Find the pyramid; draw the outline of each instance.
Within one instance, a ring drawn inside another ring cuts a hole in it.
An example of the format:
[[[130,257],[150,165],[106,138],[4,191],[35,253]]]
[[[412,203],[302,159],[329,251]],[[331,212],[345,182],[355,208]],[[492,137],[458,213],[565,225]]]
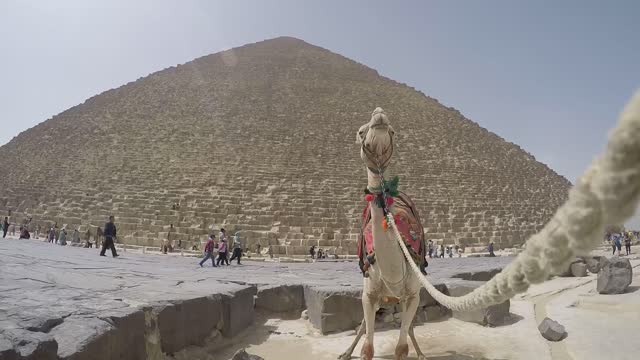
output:
[[[506,141],[417,90],[379,75],[375,70],[327,50],[290,37],[281,37],[220,52],[163,70],[91,98],[18,135],[0,149],[4,173],[0,178],[0,215],[9,215],[18,223],[29,217],[44,228],[54,223],[93,233],[109,214],[115,215],[121,243],[159,247],[173,223],[172,239],[181,240],[184,247],[204,240],[207,234],[220,227],[239,232],[248,248],[269,246],[275,255],[304,255],[312,244],[340,254],[354,254],[367,176],[355,140],[355,131],[368,120],[374,107],[383,106],[397,133],[397,147],[389,173],[400,176],[400,188],[415,199],[423,220],[427,238],[467,246],[484,246],[493,240],[498,248],[519,244],[542,227],[567,196],[570,183],[516,145]]]

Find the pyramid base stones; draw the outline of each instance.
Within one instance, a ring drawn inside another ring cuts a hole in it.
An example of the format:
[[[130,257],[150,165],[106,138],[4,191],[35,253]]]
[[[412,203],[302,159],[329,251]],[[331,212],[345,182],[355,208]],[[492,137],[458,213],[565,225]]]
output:
[[[571,264],[570,269],[571,273],[573,277],[583,277],[587,276],[587,266],[585,263],[579,262]]]
[[[631,283],[633,278],[631,263],[628,258],[622,258],[616,257],[609,259],[603,257],[600,262],[601,268],[598,274],[597,281],[597,291],[601,294],[620,294],[625,292]]]
[[[360,324],[363,318],[363,312],[361,298],[361,290],[347,287],[327,287],[305,287],[304,292],[304,297],[307,308],[307,313],[311,324],[315,327],[323,334],[354,329]]]
[[[280,313],[296,311],[301,311],[305,307],[304,296],[304,287],[301,285],[273,285],[259,288],[257,294],[255,304],[256,308],[276,313]]]

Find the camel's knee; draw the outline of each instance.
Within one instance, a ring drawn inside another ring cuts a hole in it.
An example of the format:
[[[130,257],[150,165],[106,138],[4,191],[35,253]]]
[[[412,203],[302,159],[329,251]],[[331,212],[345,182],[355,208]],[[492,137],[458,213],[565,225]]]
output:
[[[398,344],[395,350],[395,360],[403,360],[407,358],[409,350],[408,344],[404,343],[406,344]]]
[[[374,352],[373,343],[368,340],[365,340],[361,350],[361,358],[365,360],[372,360],[374,355]]]

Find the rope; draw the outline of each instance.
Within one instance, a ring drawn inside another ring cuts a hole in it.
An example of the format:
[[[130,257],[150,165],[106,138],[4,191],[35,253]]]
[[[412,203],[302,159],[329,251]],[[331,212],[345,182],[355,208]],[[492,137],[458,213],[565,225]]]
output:
[[[482,286],[470,293],[460,297],[447,296],[436,289],[421,273],[411,257],[393,219],[389,220],[393,233],[414,273],[431,296],[442,305],[452,310],[465,311],[501,303],[528,289],[530,285],[543,282],[552,274],[557,274],[565,270],[576,256],[586,255],[600,244],[605,226],[621,224],[633,215],[640,199],[640,91],[638,91],[622,113],[617,126],[610,134],[607,148],[603,156],[595,160],[570,191],[568,199],[556,212],[553,217],[538,234],[533,235],[526,243],[526,248],[502,271]]]

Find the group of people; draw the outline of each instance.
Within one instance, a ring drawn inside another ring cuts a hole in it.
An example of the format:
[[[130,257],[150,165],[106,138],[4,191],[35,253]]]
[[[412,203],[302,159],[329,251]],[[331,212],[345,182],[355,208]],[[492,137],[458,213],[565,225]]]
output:
[[[607,239],[610,243],[613,249],[612,255],[616,255],[616,250],[619,256],[621,256],[622,246],[624,243],[626,255],[631,255],[631,250],[632,240],[638,238],[637,232],[628,231],[622,231],[618,232],[613,232],[607,235]]]
[[[210,234],[204,248],[204,255],[199,264],[202,267],[207,260],[211,259],[213,268],[223,265],[229,265],[229,261],[237,260],[237,264],[240,265],[242,254],[242,247],[238,233],[237,231],[233,237],[233,243],[231,247],[232,253],[230,260],[229,257],[229,248],[226,230],[222,227],[219,233],[219,240],[216,245],[216,238],[214,234]]]
[[[451,258],[455,255],[461,258],[462,254],[462,250],[459,245],[449,245],[445,247],[445,245],[441,243],[438,247],[433,241],[434,240],[429,240],[427,245],[428,255],[429,258],[445,258],[446,255]]]
[[[322,248],[318,248],[316,251],[316,246],[314,245],[315,246],[311,246],[309,250],[310,256],[313,259],[326,259],[328,255],[327,252],[322,250]]]

